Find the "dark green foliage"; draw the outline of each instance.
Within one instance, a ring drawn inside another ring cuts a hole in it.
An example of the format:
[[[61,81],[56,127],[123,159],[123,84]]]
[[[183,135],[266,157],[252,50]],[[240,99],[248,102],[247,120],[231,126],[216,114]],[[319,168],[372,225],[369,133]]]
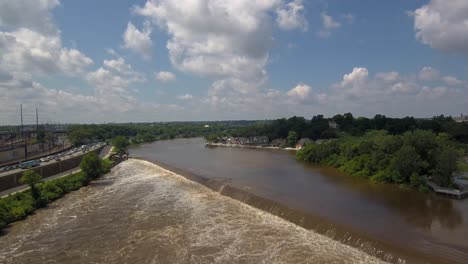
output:
[[[450,117],[438,116],[431,119],[417,119],[412,117],[398,118],[390,118],[383,115],[377,115],[373,118],[360,117],[356,118],[350,113],[336,115],[331,118],[326,118],[322,115],[318,115],[309,120],[295,116],[285,120],[285,118],[271,121],[262,121],[252,125],[229,129],[220,133],[213,133],[207,134],[211,139],[224,136],[242,137],[257,136],[268,136],[270,140],[287,137],[290,131],[295,131],[299,138],[309,138],[313,140],[320,139],[327,139],[336,138],[347,135],[356,136],[361,136],[369,131],[376,130],[385,130],[391,135],[399,135],[418,130],[425,130],[437,134],[444,133],[448,138],[459,142],[468,143],[468,123],[457,123]],[[338,128],[332,128],[330,125],[331,122],[337,123]]]
[[[95,152],[90,152],[84,156],[80,164],[80,168],[85,174],[89,181],[99,176],[104,172],[104,168],[102,160],[99,157]]]
[[[415,188],[421,188],[424,184],[424,176],[428,176],[438,184],[442,186],[450,186],[452,173],[457,169],[456,163],[458,154],[455,148],[455,144],[443,136],[439,136],[429,131],[416,130],[412,132],[407,132],[402,135],[390,135],[385,131],[371,131],[360,137],[354,137],[350,136],[337,139],[321,144],[309,144],[296,154],[298,159],[326,165],[336,167],[343,171],[358,177],[368,178],[375,182],[383,182],[394,183]]]
[[[294,131],[290,131],[288,134],[287,139],[287,143],[288,147],[294,147],[298,140],[298,136],[296,132]]]
[[[35,203],[35,207],[40,207],[43,203],[41,197],[40,189],[38,187],[37,189],[37,184],[41,182],[42,177],[39,174],[32,170],[28,170],[23,173],[23,174],[21,178],[19,179],[19,183],[24,184],[28,184],[30,188],[32,197]]]
[[[257,121],[215,121],[213,122],[180,122],[158,123],[140,123],[118,124],[81,125],[74,125],[69,128],[68,136],[72,143],[77,146],[95,141],[101,141],[110,140],[118,136],[124,136],[130,139],[132,143],[139,143],[176,138],[185,138],[205,136],[212,134],[222,134],[237,128],[253,125]]]
[[[112,139],[112,144],[115,148],[118,153],[125,153],[127,148],[129,145],[129,143],[126,137],[122,136],[116,136],[116,137]]]

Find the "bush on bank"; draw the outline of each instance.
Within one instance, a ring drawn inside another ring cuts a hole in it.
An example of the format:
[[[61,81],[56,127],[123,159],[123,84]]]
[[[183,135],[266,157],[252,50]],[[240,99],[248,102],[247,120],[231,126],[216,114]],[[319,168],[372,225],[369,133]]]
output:
[[[84,171],[76,173],[63,177],[43,182],[37,183],[36,187],[40,194],[42,203],[38,204],[33,197],[31,189],[21,192],[16,193],[0,199],[0,230],[6,227],[8,224],[25,218],[41,206],[44,206],[68,193],[88,184],[90,180],[110,171],[111,166],[111,162],[107,160],[96,159],[97,156],[90,154],[90,162],[94,164],[99,164],[98,167],[92,167],[97,170],[93,171],[93,175],[87,175]],[[98,170],[99,174],[95,174]]]
[[[461,151],[454,142],[449,140],[447,135],[442,133],[438,135],[429,131],[418,130],[411,132],[407,132],[402,135],[390,135],[384,131],[371,131],[360,137],[346,137],[319,144],[308,144],[297,155],[297,159],[335,167],[351,175],[370,179],[375,182],[395,183],[407,187],[425,189],[423,176],[429,177],[440,186],[448,187],[452,185],[452,175],[457,168],[457,158]]]

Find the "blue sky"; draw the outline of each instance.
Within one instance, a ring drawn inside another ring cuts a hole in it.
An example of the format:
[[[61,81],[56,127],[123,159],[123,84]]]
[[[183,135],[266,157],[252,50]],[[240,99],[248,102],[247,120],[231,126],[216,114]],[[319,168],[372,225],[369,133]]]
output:
[[[46,121],[87,123],[104,122],[243,119],[263,119],[301,115],[308,118],[317,114],[331,116],[337,113],[351,112],[357,115],[372,116],[378,113],[395,116],[429,117],[438,114],[453,115],[468,114],[468,19],[468,2],[463,0],[374,1],[370,0],[258,0],[219,1],[211,0],[154,0],[124,1],[20,0],[16,1],[0,0],[0,86],[2,111],[0,124],[18,124],[19,104],[23,104],[26,112],[39,108]]]

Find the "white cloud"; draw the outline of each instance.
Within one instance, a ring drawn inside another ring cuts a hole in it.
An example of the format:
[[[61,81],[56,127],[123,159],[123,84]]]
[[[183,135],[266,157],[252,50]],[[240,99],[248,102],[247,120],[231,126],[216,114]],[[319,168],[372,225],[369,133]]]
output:
[[[341,27],[341,23],[340,23],[333,18],[333,17],[329,15],[325,12],[321,12],[321,16],[323,27],[323,29],[319,30],[317,33],[318,36],[324,38],[326,38],[330,36],[331,35],[331,31],[334,29]]]
[[[180,100],[189,100],[193,99],[193,96],[190,94],[186,94],[182,95],[176,97]]]
[[[291,99],[293,103],[297,102],[302,103],[324,103],[327,98],[327,95],[323,93],[319,93],[313,90],[309,85],[301,83],[296,86],[287,92],[286,95]]]
[[[305,84],[300,84],[298,85],[289,91],[288,90],[287,95],[295,99],[302,101],[306,100],[309,96],[311,91],[311,87]]]
[[[376,78],[383,80],[387,82],[392,82],[397,81],[400,77],[399,73],[394,71],[390,72],[380,72],[376,74]]]
[[[83,73],[86,67],[94,63],[91,59],[75,49],[71,49],[62,47],[60,37],[56,35],[47,36],[35,31],[26,28],[22,28],[11,32],[0,32],[0,68],[15,76],[30,76],[34,74],[38,74],[43,75],[47,74],[62,73],[68,75],[77,75]]]
[[[418,75],[419,79],[423,80],[424,81],[433,81],[439,79],[440,75],[439,71],[431,67],[426,66],[422,68]]]
[[[447,85],[451,86],[455,86],[463,84],[463,82],[457,78],[452,76],[445,76],[444,75],[443,80]]]
[[[141,55],[145,59],[151,58],[152,52],[152,43],[150,35],[151,35],[151,29],[149,25],[145,25],[143,31],[138,30],[131,22],[129,22],[126,30],[123,35],[124,47],[133,51]]]
[[[293,29],[300,28],[305,31],[306,31],[308,27],[308,23],[304,15],[305,8],[303,4],[303,0],[295,0],[277,8],[276,12],[277,16],[276,22],[277,21],[279,27],[284,30],[289,30]]]
[[[366,80],[368,76],[368,72],[367,68],[359,67],[355,67],[351,73],[347,74],[344,75],[341,84],[343,86],[351,85],[360,84]]]
[[[442,50],[448,52],[461,53],[467,55],[468,53],[468,1],[464,0],[452,0],[448,1],[444,0],[431,0],[428,4],[424,5],[410,14],[414,17],[414,28],[416,32],[416,38],[423,43],[428,45],[433,48]]]
[[[60,4],[58,0],[0,0],[0,27],[6,28],[8,30],[24,27],[43,33],[50,34],[57,34],[57,29],[55,25],[50,11]]]
[[[167,82],[175,80],[176,78],[174,74],[170,72],[166,71],[161,71],[155,74],[156,79],[157,79],[163,82]]]
[[[303,27],[301,1],[296,1],[286,4],[280,0],[272,0],[252,1],[248,0],[226,1],[211,0],[189,1],[181,5],[179,0],[148,0],[143,7],[138,6],[134,7],[133,12],[150,20],[168,33],[169,37],[167,45],[171,62],[178,70],[213,79],[213,83],[209,91],[209,96],[220,96],[225,97],[229,94],[239,93],[244,94],[255,92],[262,87],[267,79],[267,73],[265,69],[269,58],[269,49],[273,42],[273,31],[275,15],[277,10],[282,10],[276,20],[284,26],[292,28],[296,20]]]

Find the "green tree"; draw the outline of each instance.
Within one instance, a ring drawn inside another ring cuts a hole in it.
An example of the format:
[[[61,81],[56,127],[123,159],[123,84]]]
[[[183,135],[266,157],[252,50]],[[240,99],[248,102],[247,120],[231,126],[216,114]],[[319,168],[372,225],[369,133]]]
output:
[[[118,153],[124,153],[129,145],[129,143],[126,137],[122,136],[117,136],[112,140],[112,144],[116,149]]]
[[[288,147],[294,147],[298,140],[298,136],[296,132],[294,131],[290,131],[288,134],[287,139],[287,143]]]
[[[394,182],[399,184],[404,183],[409,183],[411,175],[415,174],[419,175],[420,171],[423,166],[423,162],[421,158],[414,147],[407,145],[403,145],[394,155],[392,162],[392,167],[399,173],[394,176]]]
[[[96,153],[92,152],[90,152],[83,157],[83,159],[80,164],[80,168],[86,175],[88,182],[91,180],[96,178],[101,175],[104,171],[103,163],[102,161]]]
[[[444,147],[442,151],[439,154],[437,158],[437,164],[433,173],[433,178],[435,182],[441,186],[449,186],[452,182],[452,174],[456,171],[457,167],[457,161],[458,155],[456,150],[452,147]]]
[[[26,170],[21,177],[18,182],[22,184],[27,184],[30,186],[32,197],[36,205],[36,207],[40,207],[41,205],[41,195],[40,190],[37,186],[37,184],[41,182],[42,178],[39,174],[32,170]]]

